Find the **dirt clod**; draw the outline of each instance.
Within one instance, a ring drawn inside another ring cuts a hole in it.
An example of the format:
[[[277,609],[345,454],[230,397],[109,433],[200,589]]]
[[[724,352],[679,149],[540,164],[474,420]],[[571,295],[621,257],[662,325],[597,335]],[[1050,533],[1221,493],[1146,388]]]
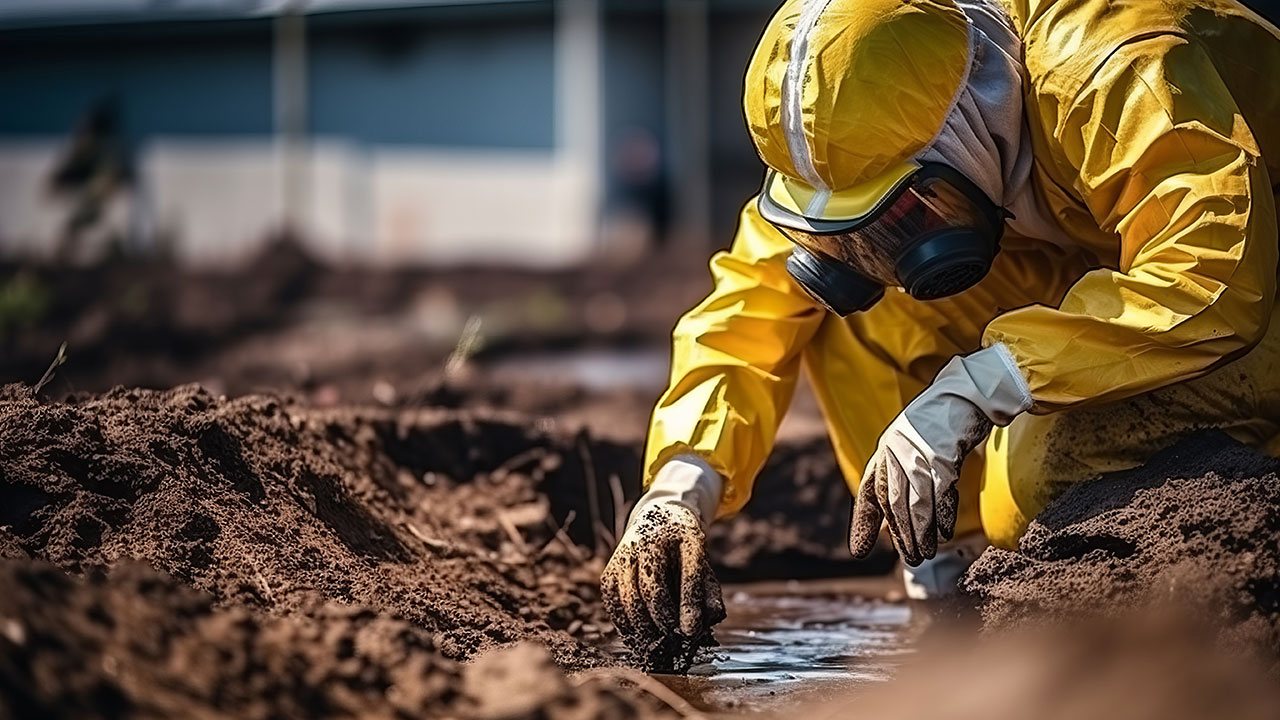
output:
[[[977,597],[986,627],[1003,628],[1048,620],[1068,620],[1090,615],[1123,613],[1142,606],[1192,608],[1200,618],[1218,628],[1223,645],[1252,647],[1273,661],[1280,651],[1280,473],[1280,461],[1262,455],[1217,432],[1196,435],[1160,454],[1143,467],[1073,488],[1051,504],[1033,522],[1020,542],[1021,553],[992,549],[983,554],[967,574],[963,585]]]

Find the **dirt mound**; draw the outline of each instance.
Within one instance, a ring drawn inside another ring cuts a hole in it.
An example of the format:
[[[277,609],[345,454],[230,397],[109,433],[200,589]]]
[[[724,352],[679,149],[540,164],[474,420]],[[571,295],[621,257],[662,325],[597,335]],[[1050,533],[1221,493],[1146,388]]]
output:
[[[1065,619],[1087,614],[1125,612],[1139,605],[1191,607],[1203,619],[1221,628],[1224,645],[1247,644],[1274,660],[1280,649],[1280,464],[1215,432],[1196,435],[1164,452],[1142,467],[1070,489],[1038,516],[1020,542],[1021,553],[989,549],[968,572],[963,586],[977,597],[986,627],[1006,627],[1030,621]]]
[[[309,614],[333,602],[366,606],[435,632],[435,644],[445,656],[463,660],[486,648],[531,638],[543,644],[567,667],[591,666],[605,659],[595,645],[611,627],[600,610],[597,581],[603,561],[560,529],[574,504],[555,507],[544,489],[571,479],[552,448],[556,441],[527,428],[500,425],[480,442],[475,427],[484,422],[430,414],[360,415],[348,411],[317,414],[267,395],[223,400],[191,385],[164,392],[125,390],[58,403],[43,403],[18,386],[8,387],[0,405],[0,544],[6,555],[27,555],[75,571],[137,557],[224,602],[281,614]],[[572,532],[591,537],[585,509]]]
[[[0,717],[217,717],[240,718],[317,717],[401,718],[406,717],[632,718],[661,716],[654,704],[634,693],[599,681],[570,682],[539,647],[525,645],[484,655],[473,665],[462,666],[439,655],[430,631],[367,607],[327,603],[308,613],[276,617],[243,607],[219,608],[212,597],[138,563],[120,563],[108,574],[94,570],[84,582],[40,561],[5,561],[0,568],[0,660]]]

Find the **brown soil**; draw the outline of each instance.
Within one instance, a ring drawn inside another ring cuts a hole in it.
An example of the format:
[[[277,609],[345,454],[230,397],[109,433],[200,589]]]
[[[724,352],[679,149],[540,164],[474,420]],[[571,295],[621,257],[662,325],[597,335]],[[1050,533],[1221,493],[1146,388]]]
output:
[[[1,525],[10,526],[9,545],[73,571],[137,557],[222,601],[283,613],[305,612],[331,601],[369,605],[436,632],[440,651],[461,660],[489,647],[531,637],[552,648],[559,662],[571,668],[597,664],[604,659],[593,643],[610,628],[598,604],[599,556],[556,533],[572,508],[570,502],[553,514],[546,490],[569,474],[552,448],[557,441],[501,424],[482,441],[484,421],[442,417],[370,417],[342,411],[320,416],[267,395],[222,401],[191,385],[164,392],[125,390],[59,403],[43,403],[14,385],[0,408]]]
[[[710,286],[702,251],[652,254],[636,265],[545,271],[492,267],[386,269],[356,266],[330,267],[307,255],[298,243],[284,239],[264,244],[258,256],[239,268],[192,271],[163,258],[127,258],[81,268],[0,262],[0,382],[36,382],[65,340],[72,361],[62,368],[50,392],[105,391],[117,385],[165,388],[197,381],[219,393],[238,395],[269,389],[304,392],[330,404],[374,401],[373,385],[382,380],[409,396],[434,391],[441,383],[440,362],[455,349],[464,321],[473,316],[484,320],[475,355],[480,359],[535,352],[592,348],[666,347],[674,318],[693,305]]]
[[[1005,628],[1032,622],[1069,620],[1083,616],[1129,612],[1135,607],[1189,607],[1201,620],[1219,628],[1223,645],[1252,648],[1270,663],[1280,656],[1280,465],[1280,461],[1260,455],[1218,432],[1197,434],[1159,455],[1143,467],[1073,488],[1047,507],[1033,522],[1020,543],[1020,554],[992,549],[983,554],[964,579],[966,589],[977,597],[986,627]]]
[[[38,560],[0,563],[0,619],[0,717],[169,718],[177,717],[234,718],[323,717],[402,718],[506,717],[510,718],[665,717],[658,705],[616,685],[589,678],[571,683],[539,646],[523,645],[482,655],[475,664],[464,666],[441,656],[431,631],[368,607],[326,602],[304,613],[275,616],[242,606],[224,607],[210,597],[140,563],[120,562],[108,573],[93,571],[82,581]]]
[[[600,608],[597,581],[607,545],[593,540],[582,459],[610,455],[584,435],[558,438],[503,420],[436,412],[315,411],[269,395],[226,400],[191,385],[164,392],[122,390],[57,403],[38,400],[23,386],[7,386],[0,399],[0,586],[6,587],[0,621],[0,717],[63,715],[280,717],[365,716],[507,716],[503,703],[529,706],[512,717],[638,717],[656,707],[616,682],[571,683],[538,651],[525,650],[505,683],[539,691],[532,700],[504,689],[491,692],[488,679],[504,661],[487,660],[460,674],[454,662],[521,641],[534,640],[563,668],[580,669],[610,662],[599,646],[613,630]],[[61,570],[89,576],[77,582]]]
[[[38,379],[65,339],[70,357],[43,393],[57,399],[75,390],[103,392],[118,384],[163,388],[200,381],[214,394],[285,393],[298,399],[291,412],[327,407],[341,426],[352,415],[378,415],[377,432],[423,407],[456,409],[455,418],[477,414],[490,417],[469,441],[486,461],[474,468],[448,464],[460,435],[448,436],[449,454],[411,448],[434,430],[423,427],[387,444],[393,454],[413,451],[410,472],[436,471],[465,482],[528,449],[524,435],[560,434],[554,455],[583,473],[577,432],[585,427],[603,526],[614,529],[613,486],[621,489],[625,506],[638,494],[640,458],[648,416],[660,387],[585,388],[565,380],[497,380],[486,362],[582,348],[667,351],[671,324],[707,289],[704,253],[658,254],[637,265],[551,272],[488,268],[386,270],[323,266],[286,241],[266,245],[257,260],[233,271],[185,271],[164,260],[131,260],[84,268],[0,266],[0,289],[20,278],[38,290],[37,312],[13,327],[0,320],[0,381]],[[780,440],[744,513],[711,529],[709,540],[713,562],[722,581],[838,576],[889,572],[895,557],[886,547],[867,562],[854,561],[845,550],[849,496],[817,417],[817,408],[801,396],[791,410],[817,428]],[[461,372],[447,376],[441,362],[456,346],[455,320],[484,317],[479,356]],[[586,500],[577,500],[571,534],[594,547]],[[605,305],[622,311],[613,324],[587,321]],[[399,456],[377,462],[394,470],[407,462]],[[492,407],[523,414],[493,420]],[[585,493],[580,476],[571,494]]]
[[[118,389],[102,395],[73,395],[62,403],[36,397],[23,385],[0,389],[0,568],[12,607],[0,605],[3,654],[0,683],[17,716],[32,708],[74,716],[97,703],[120,715],[344,716],[368,706],[370,715],[404,713],[429,704],[445,715],[468,707],[454,664],[524,640],[545,646],[558,666],[575,671],[613,663],[601,648],[615,633],[599,604],[598,578],[615,532],[638,488],[639,447],[596,440],[584,432],[567,434],[510,413],[429,409],[316,408],[273,394],[224,399],[193,385],[166,391]],[[812,519],[809,532],[791,530],[782,516],[743,517],[719,528],[713,542],[745,571],[755,558],[777,557],[759,535],[773,533],[791,560],[811,557],[819,568],[832,553],[815,538],[839,528],[825,517],[828,495],[843,489],[826,465],[803,460],[825,447],[784,447],[762,481],[762,506]],[[562,689],[536,706],[550,718],[552,705],[603,707],[600,717],[634,716],[657,706],[606,678],[583,690],[550,669],[537,685]],[[89,577],[80,583],[60,571]]]

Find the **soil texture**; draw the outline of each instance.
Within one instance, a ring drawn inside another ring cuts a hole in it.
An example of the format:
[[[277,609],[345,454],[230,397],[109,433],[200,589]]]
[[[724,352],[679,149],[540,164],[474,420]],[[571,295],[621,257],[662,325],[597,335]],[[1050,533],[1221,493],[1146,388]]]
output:
[[[603,648],[616,633],[600,605],[598,578],[638,487],[639,449],[508,413],[424,408],[318,408],[285,396],[256,394],[228,400],[193,384],[163,391],[118,388],[102,395],[74,394],[59,402],[36,396],[27,386],[9,385],[0,392],[0,573],[15,590],[0,609],[5,662],[0,674],[13,715],[82,715],[149,716],[323,717],[417,715],[519,717],[641,717],[660,705],[614,678],[599,676],[590,685],[562,674],[615,663]],[[745,516],[721,526],[711,541],[743,569],[779,550],[822,567],[834,553],[817,539],[842,512],[826,518],[828,494],[847,492],[825,464],[803,459],[826,448],[800,445],[783,449],[761,479],[759,505],[773,515]],[[523,642],[536,643],[548,666],[534,686],[557,689],[524,714],[486,710],[456,664]],[[812,521],[808,532],[793,530],[782,514],[788,509]]]
[[[308,613],[331,602],[367,605],[432,631],[442,654],[460,660],[493,646],[532,638],[546,645],[566,668],[596,665],[605,659],[595,644],[611,627],[599,608],[597,581],[601,564],[590,545],[578,545],[562,528],[572,504],[555,514],[539,484],[562,469],[551,447],[555,441],[515,426],[496,426],[508,432],[506,447],[477,428],[484,421],[441,417],[371,417],[341,412],[318,416],[269,395],[222,400],[193,385],[164,392],[125,390],[58,403],[39,402],[22,387],[10,386],[0,408],[0,511],[6,547],[76,572],[128,558],[140,559],[223,602],[284,614]]]
[[[675,717],[659,704],[619,685],[590,677],[570,681],[538,645],[523,644],[487,653],[468,666],[441,656],[431,631],[366,606],[324,602],[307,612],[276,616],[242,606],[225,607],[210,596],[137,562],[120,562],[109,571],[93,570],[82,580],[40,561],[11,560],[0,564],[0,581],[7,590],[0,598],[0,717],[169,718],[244,718],[321,717],[402,718],[621,718]]]
[[[1223,646],[1251,648],[1272,664],[1280,654],[1280,475],[1280,460],[1266,457],[1215,431],[1193,435],[1139,468],[1072,488],[1048,506],[1033,522],[1020,543],[1020,553],[989,549],[970,569],[963,583],[978,601],[985,626],[995,628],[1131,611],[1136,607],[1187,609],[1218,630]]]

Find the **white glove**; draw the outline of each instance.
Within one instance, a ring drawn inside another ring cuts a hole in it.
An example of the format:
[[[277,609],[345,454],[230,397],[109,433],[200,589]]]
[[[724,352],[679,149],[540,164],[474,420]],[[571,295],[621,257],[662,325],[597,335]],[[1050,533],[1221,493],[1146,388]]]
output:
[[[1006,346],[997,344],[966,356],[953,358],[934,379],[886,428],[864,473],[851,520],[849,548],[856,557],[864,557],[873,547],[883,519],[904,562],[912,567],[935,554],[939,541],[950,540],[954,533],[958,501],[957,483],[963,458],[987,437],[993,424],[1004,426],[1033,405],[1030,391]]]
[[[673,458],[661,467],[649,489],[636,503],[624,532],[601,578],[602,600],[615,624],[624,636],[645,638],[670,636],[678,632],[689,638],[701,637],[726,616],[721,590],[706,558],[704,528],[713,517],[720,501],[724,481],[706,462],[695,456],[683,455]]]

